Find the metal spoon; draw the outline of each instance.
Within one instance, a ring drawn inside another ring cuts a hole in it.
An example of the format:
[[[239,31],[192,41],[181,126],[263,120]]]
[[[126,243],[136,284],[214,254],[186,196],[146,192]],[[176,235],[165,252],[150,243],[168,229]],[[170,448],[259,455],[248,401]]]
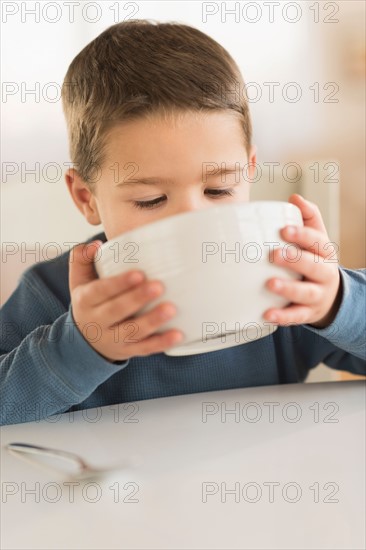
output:
[[[71,478],[80,480],[83,479],[100,477],[112,471],[120,469],[125,465],[120,464],[117,466],[105,468],[97,468],[90,465],[81,457],[75,453],[24,443],[15,442],[7,444],[5,447],[8,451],[17,456],[31,462],[53,470],[58,472],[67,473]],[[59,458],[72,463],[78,467],[76,472],[70,474],[61,468],[44,464],[33,457],[31,458],[27,455],[49,456]]]

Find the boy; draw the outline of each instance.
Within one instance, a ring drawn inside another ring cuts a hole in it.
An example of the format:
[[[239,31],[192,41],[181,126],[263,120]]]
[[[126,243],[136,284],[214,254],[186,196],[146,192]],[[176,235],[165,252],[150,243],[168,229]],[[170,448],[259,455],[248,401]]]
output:
[[[360,374],[365,373],[365,270],[350,271],[326,260],[328,237],[318,208],[297,194],[289,199],[301,209],[305,228],[281,230],[284,239],[301,247],[301,256],[298,262],[287,261],[279,249],[271,260],[299,273],[303,279],[294,281],[268,280],[267,285],[270,290],[286,297],[291,304],[286,308],[264,312],[264,320],[278,322],[279,328],[270,336],[225,350],[183,357],[170,357],[163,353],[185,337],[175,329],[156,334],[157,330],[176,314],[174,304],[165,302],[148,313],[133,318],[138,327],[137,342],[131,343],[116,337],[114,327],[123,328],[141,307],[164,292],[160,281],[150,281],[136,268],[122,275],[102,280],[97,279],[93,261],[100,243],[138,226],[182,212],[249,200],[250,180],[256,160],[251,140],[251,125],[242,78],[236,64],[224,48],[200,31],[185,25],[134,20],[116,24],[105,31],[83,49],[70,65],[63,86],[63,103],[69,134],[71,158],[76,168],[67,171],[66,182],[75,204],[91,225],[103,224],[104,232],[53,260],[36,264],[24,272],[16,290],[1,310],[1,424],[8,424],[36,420],[56,413],[156,397],[241,387],[303,381],[309,370],[322,361],[332,367]],[[250,166],[248,178],[237,179],[234,171],[202,180],[202,162],[212,162],[229,167],[238,162]],[[314,243],[319,244],[319,256],[315,262]],[[242,93],[233,93],[238,82]]]

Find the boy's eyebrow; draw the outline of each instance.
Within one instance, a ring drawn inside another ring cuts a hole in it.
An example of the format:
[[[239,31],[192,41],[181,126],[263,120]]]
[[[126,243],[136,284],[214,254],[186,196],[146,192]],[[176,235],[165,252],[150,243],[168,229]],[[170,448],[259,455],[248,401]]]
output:
[[[155,176],[156,177],[151,177],[128,179],[123,181],[116,184],[116,187],[120,187],[134,185],[156,185],[161,183],[166,184],[170,184],[174,182],[171,180]],[[234,165],[223,168],[223,167],[211,172],[209,171],[204,175],[206,178],[215,177],[226,174],[235,173],[244,169],[244,167],[238,163]]]

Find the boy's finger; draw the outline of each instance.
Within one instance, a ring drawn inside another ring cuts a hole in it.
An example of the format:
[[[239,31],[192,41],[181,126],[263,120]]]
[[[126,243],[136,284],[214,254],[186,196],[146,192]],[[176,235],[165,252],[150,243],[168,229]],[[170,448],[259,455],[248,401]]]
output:
[[[138,342],[143,340],[157,332],[165,323],[174,317],[176,313],[176,309],[173,304],[167,302],[158,306],[157,306],[152,310],[139,316],[131,316],[127,314],[123,321],[121,323],[121,313],[115,315],[114,323],[112,318],[108,322],[110,330],[114,330],[114,342],[121,341],[128,343]]]
[[[317,205],[305,199],[299,194],[294,194],[289,197],[288,201],[297,206],[301,211],[305,227],[311,227],[322,232],[323,233],[328,234],[322,218],[321,214]]]
[[[281,237],[289,242],[297,244],[302,248],[308,250],[314,254],[314,259],[316,255],[333,262],[336,263],[337,257],[338,245],[328,239],[326,235],[317,230],[310,227],[287,226],[281,229]]]
[[[129,271],[129,272],[92,281],[85,290],[88,295],[88,301],[89,305],[94,307],[99,306],[105,306],[110,307],[114,305],[108,303],[113,300],[114,300],[119,296],[128,291],[133,289],[136,285],[140,285],[142,282],[146,282],[146,278],[144,273],[140,271]],[[145,286],[139,290],[142,294],[147,290]],[[159,281],[155,281],[158,285],[162,285]],[[158,295],[149,297],[150,300]],[[150,283],[155,282],[150,280]]]
[[[97,278],[97,275],[94,266],[94,259],[102,243],[103,242],[97,240],[90,243],[83,243],[76,246],[71,250],[69,260],[69,284],[70,294],[77,286],[85,284]]]
[[[295,249],[295,246],[288,249],[280,248],[275,250],[272,255],[273,261],[275,264],[288,269],[302,275],[311,281],[321,283],[326,283],[331,275],[333,268],[333,263],[328,263],[326,259],[320,257],[300,248]]]
[[[266,286],[268,289],[285,298],[290,302],[295,304],[310,305],[320,301],[322,297],[322,291],[320,286],[315,283],[302,281],[286,280],[274,278],[267,281]]]
[[[171,329],[163,333],[156,333],[136,343],[131,343],[127,349],[128,349],[130,356],[145,356],[163,352],[183,341],[184,335],[176,329]]]
[[[308,322],[311,317],[312,311],[310,307],[292,304],[282,309],[270,309],[264,312],[263,317],[267,321],[276,323],[283,326],[297,324],[303,324]]]

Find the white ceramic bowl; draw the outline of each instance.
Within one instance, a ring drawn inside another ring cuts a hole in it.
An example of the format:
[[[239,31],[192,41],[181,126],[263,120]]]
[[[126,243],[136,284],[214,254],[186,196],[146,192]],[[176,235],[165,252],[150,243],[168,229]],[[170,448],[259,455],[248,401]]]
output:
[[[262,315],[268,307],[282,307],[287,304],[286,300],[264,288],[266,280],[274,276],[285,278],[300,278],[293,271],[278,267],[269,261],[269,249],[281,246],[294,247],[280,238],[279,229],[288,224],[303,225],[300,209],[290,203],[275,201],[260,201],[221,205],[202,210],[183,213],[144,225],[108,241],[102,246],[95,265],[99,277],[108,277],[135,269],[142,269],[148,279],[157,279],[163,282],[166,291],[139,311],[136,315],[149,311],[159,303],[169,301],[173,302],[177,309],[177,315],[162,326],[158,333],[175,327],[185,334],[184,341],[164,352],[171,356],[195,354],[218,350],[252,341],[272,333],[277,326],[263,320]]]

